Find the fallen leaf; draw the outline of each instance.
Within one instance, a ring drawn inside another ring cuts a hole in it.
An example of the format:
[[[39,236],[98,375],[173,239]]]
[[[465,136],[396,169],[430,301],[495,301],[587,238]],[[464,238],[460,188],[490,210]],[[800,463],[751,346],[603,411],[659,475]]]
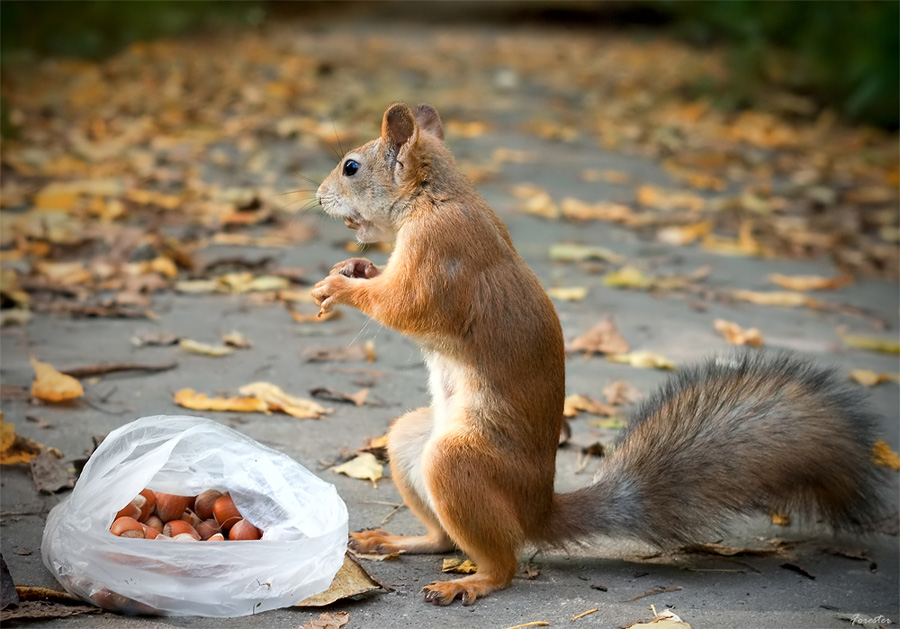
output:
[[[615,416],[599,419],[589,420],[588,424],[595,427],[610,429],[622,429],[626,427],[626,423],[620,418]]]
[[[563,262],[584,261],[593,260],[606,261],[614,263],[619,263],[623,260],[622,256],[606,248],[593,246],[565,243],[552,245],[549,250],[549,256],[551,260]]]
[[[626,265],[618,270],[607,274],[603,280],[605,285],[620,288],[635,288],[643,290],[671,290],[685,287],[709,274],[711,267],[707,266],[701,267],[689,274],[675,274],[659,277],[653,277],[649,276],[639,269],[630,265]]]
[[[311,620],[304,624],[301,629],[339,629],[349,623],[350,619],[350,612],[322,612],[317,619]]]
[[[374,343],[368,341],[363,344],[353,344],[348,346],[335,348],[309,348],[302,353],[307,362],[341,361],[358,360],[365,360],[372,363],[375,359]]]
[[[654,618],[648,622],[642,622],[636,623],[623,627],[623,629],[692,629],[688,623],[683,621],[675,613],[668,609],[657,614],[654,608]]]
[[[360,450],[360,452],[369,452],[376,456],[379,461],[388,462],[389,459],[387,447],[387,443],[388,439],[387,434],[377,437],[367,437],[364,441],[364,445]]]
[[[58,449],[50,447],[33,440],[17,435],[13,424],[2,420],[2,413],[0,413],[0,464],[6,464],[25,463],[31,461],[43,451],[48,451],[58,458],[62,458],[62,454]]]
[[[36,376],[31,386],[31,395],[45,401],[54,402],[59,402],[79,398],[84,394],[84,390],[80,382],[74,378],[61,373],[49,364],[39,361],[33,357],[29,358]]]
[[[230,411],[239,412],[260,412],[269,413],[269,407],[263,399],[256,397],[231,397],[227,398],[221,397],[210,398],[206,394],[198,393],[194,389],[186,388],[180,390],[174,394],[174,402],[179,405],[194,410]]]
[[[522,212],[539,216],[550,219],[555,219],[559,217],[560,213],[559,207],[553,200],[547,191],[536,185],[527,183],[513,186],[511,189],[513,196],[520,200],[517,208]]]
[[[88,605],[76,597],[66,593],[40,587],[16,586],[15,590],[19,600],[17,607],[5,609],[0,613],[0,622],[6,623],[12,620],[50,620],[88,613],[99,613],[101,609],[93,605]]]
[[[625,363],[640,368],[675,369],[674,363],[660,354],[648,351],[638,351],[626,354],[618,354],[608,355],[607,358],[614,362]]]
[[[900,373],[879,373],[871,370],[861,369],[855,369],[850,372],[850,377],[859,384],[869,387],[888,382],[900,382]]]
[[[703,221],[688,225],[670,226],[662,228],[657,232],[657,240],[667,244],[680,246],[689,244],[710,233],[712,226],[712,221]]]
[[[69,472],[68,465],[62,462],[60,457],[43,448],[29,463],[31,474],[36,489],[40,492],[46,494],[51,494],[61,490],[74,487],[75,479]]]
[[[592,398],[582,395],[570,395],[565,398],[563,413],[565,417],[575,417],[581,411],[597,415],[608,416],[616,415],[617,409]]]
[[[618,203],[606,202],[589,203],[570,197],[565,197],[560,204],[560,211],[567,219],[575,221],[582,221],[599,220],[619,223],[636,227],[646,222],[642,217],[629,207]]]
[[[348,394],[329,387],[316,387],[309,392],[314,397],[331,401],[342,402],[348,402],[360,406],[366,404],[368,396],[371,390],[370,388],[364,388],[354,394]]]
[[[880,440],[873,443],[872,452],[872,462],[880,466],[886,467],[893,470],[900,470],[900,455],[891,449],[889,445],[884,440]]]
[[[590,357],[593,353],[616,354],[628,353],[629,345],[621,336],[612,318],[608,317],[572,341],[569,346],[569,351],[583,351]]]
[[[256,382],[241,387],[238,392],[242,395],[252,395],[264,401],[269,410],[279,410],[294,417],[317,419],[326,414],[333,411],[318,404],[314,401],[289,395],[276,385],[266,382]]]
[[[163,331],[145,331],[135,334],[131,339],[132,344],[137,347],[152,346],[167,346],[176,344],[180,341],[181,337],[175,334]]]
[[[184,338],[179,341],[179,347],[183,350],[193,353],[214,357],[219,357],[229,355],[234,353],[234,348],[223,345],[216,346],[209,344],[203,343],[189,339]]]
[[[731,557],[734,556],[769,556],[778,554],[782,551],[777,548],[761,548],[739,547],[733,547],[717,543],[699,543],[689,545],[682,548],[682,552],[691,553],[706,554]]]
[[[638,203],[645,206],[663,210],[684,209],[692,211],[699,211],[704,209],[706,205],[705,199],[696,195],[685,192],[668,190],[664,190],[651,185],[642,185],[637,189],[636,196]]]
[[[808,276],[804,275],[796,276],[789,276],[776,273],[768,275],[768,280],[784,289],[796,291],[821,290],[836,290],[853,283],[853,276],[846,275],[830,278],[818,276]]]
[[[373,578],[371,574],[348,553],[344,557],[343,564],[335,576],[331,584],[327,590],[311,596],[296,604],[297,607],[320,607],[329,605],[335,602],[345,600],[381,589],[388,589]]]
[[[606,399],[607,403],[614,405],[619,405],[631,403],[636,401],[640,398],[642,394],[635,386],[628,382],[624,381],[615,381],[603,388],[603,393]]]
[[[583,300],[586,296],[588,291],[587,287],[551,287],[547,292],[550,297],[564,301],[578,301]]]
[[[332,468],[333,472],[346,475],[358,479],[371,481],[373,486],[377,486],[377,481],[383,476],[383,466],[371,452],[364,452],[341,465]]]
[[[223,343],[227,346],[237,348],[244,348],[244,349],[252,347],[252,344],[246,336],[239,332],[235,331],[232,331],[223,335],[222,338]]]
[[[721,319],[716,319],[714,322],[715,329],[723,335],[728,342],[734,345],[749,345],[754,347],[758,347],[762,346],[763,342],[761,334],[757,328],[753,328],[747,329],[741,328],[738,324]]]
[[[734,290],[730,294],[733,298],[758,305],[771,306],[781,306],[794,307],[805,306],[814,307],[818,302],[801,293],[794,292],[778,291],[767,292],[746,290]]]
[[[900,353],[900,342],[895,338],[884,338],[847,334],[846,327],[840,326],[837,331],[839,335],[846,345],[858,349],[888,353]]]
[[[447,573],[469,574],[473,574],[477,572],[477,565],[468,559],[463,560],[459,558],[447,558],[443,559],[441,571]]]

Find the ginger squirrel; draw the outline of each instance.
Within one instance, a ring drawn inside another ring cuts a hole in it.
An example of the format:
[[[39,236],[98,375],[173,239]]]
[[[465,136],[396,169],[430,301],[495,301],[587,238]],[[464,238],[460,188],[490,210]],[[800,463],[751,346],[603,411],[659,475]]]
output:
[[[563,414],[565,372],[564,340],[557,314],[542,285],[516,251],[504,223],[467,182],[444,143],[441,119],[434,107],[396,103],[384,113],[381,136],[348,153],[319,187],[317,199],[327,213],[343,219],[362,242],[395,241],[393,252],[382,270],[361,257],[341,262],[311,292],[324,313],[339,303],[355,307],[376,321],[412,337],[421,346],[430,375],[431,406],[407,413],[393,423],[387,439],[392,477],[407,506],[428,529],[424,536],[399,536],[380,529],[351,533],[350,547],[360,552],[443,553],[459,547],[478,565],[477,573],[455,580],[434,582],[423,589],[425,601],[445,606],[459,597],[464,605],[509,585],[517,569],[517,553],[525,544],[558,546],[595,535],[629,536],[660,545],[689,542],[719,529],[731,516],[769,509],[819,516],[838,528],[870,525],[880,513],[882,476],[869,461],[876,418],[866,410],[860,395],[844,386],[832,372],[790,356],[739,355],[682,371],[642,404],[613,453],[602,459],[592,485],[568,494],[554,493],[555,458]]]

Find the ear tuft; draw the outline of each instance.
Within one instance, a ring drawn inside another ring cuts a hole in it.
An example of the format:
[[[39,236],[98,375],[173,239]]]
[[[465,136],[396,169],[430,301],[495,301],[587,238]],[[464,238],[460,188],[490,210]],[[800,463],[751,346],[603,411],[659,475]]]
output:
[[[382,138],[387,141],[394,151],[399,151],[399,148],[408,141],[410,137],[414,134],[416,126],[415,119],[412,110],[404,103],[395,103],[388,108],[385,112],[382,125]]]
[[[426,104],[420,104],[414,109],[413,113],[416,123],[420,129],[443,141],[444,137],[442,123],[439,114],[435,108]]]

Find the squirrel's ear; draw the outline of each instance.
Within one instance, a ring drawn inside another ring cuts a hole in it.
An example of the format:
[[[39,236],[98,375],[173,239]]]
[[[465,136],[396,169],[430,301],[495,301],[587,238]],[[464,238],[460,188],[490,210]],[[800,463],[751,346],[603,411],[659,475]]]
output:
[[[408,141],[410,137],[414,134],[416,127],[415,119],[412,110],[404,103],[395,103],[388,108],[385,112],[382,125],[382,138],[395,152],[399,151],[400,147]]]
[[[442,123],[439,114],[435,108],[426,104],[419,104],[413,111],[414,117],[417,124],[420,129],[443,141],[444,137]]]

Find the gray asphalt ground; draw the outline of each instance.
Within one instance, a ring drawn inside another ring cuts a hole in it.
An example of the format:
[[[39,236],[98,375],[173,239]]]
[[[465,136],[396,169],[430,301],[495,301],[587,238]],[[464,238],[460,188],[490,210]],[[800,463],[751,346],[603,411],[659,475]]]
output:
[[[268,380],[299,396],[320,385],[353,393],[362,379],[374,381],[372,393],[384,407],[326,403],[335,411],[321,420],[299,420],[281,414],[203,413],[287,454],[335,485],[348,506],[351,530],[380,526],[401,498],[388,477],[377,485],[335,474],[324,465],[363,445],[364,438],[383,434],[391,420],[408,409],[427,404],[426,371],[414,343],[346,308],[341,319],[321,324],[296,324],[282,305],[257,305],[247,296],[191,296],[167,292],[153,298],[160,321],[62,318],[38,313],[26,327],[5,328],[0,336],[3,384],[28,387],[32,379],[30,354],[59,367],[108,362],[178,362],[178,368],[157,374],[111,375],[86,383],[85,401],[59,406],[4,400],[3,413],[20,434],[61,449],[68,459],[78,458],[91,449],[91,440],[143,415],[187,413],[172,402],[172,394],[186,385],[203,392],[230,391],[255,380]],[[405,556],[396,561],[364,562],[369,571],[395,590],[333,605],[328,610],[350,612],[350,627],[507,627],[541,620],[555,627],[619,627],[651,616],[649,607],[670,608],[695,628],[851,627],[842,614],[881,619],[885,625],[900,622],[897,535],[836,536],[814,525],[780,527],[760,518],[736,523],[722,542],[732,546],[766,546],[770,537],[793,541],[786,554],[766,557],[719,557],[694,554],[658,554],[650,547],[606,539],[568,551],[521,555],[540,571],[533,580],[520,575],[508,590],[489,596],[472,607],[424,605],[419,589],[440,576],[441,556]],[[715,288],[765,289],[768,273],[835,275],[835,268],[825,259],[802,261],[725,257],[694,247],[674,247],[640,239],[633,231],[603,222],[580,224],[547,220],[518,213],[503,180],[479,184],[479,190],[507,222],[519,251],[547,287],[577,285],[590,289],[584,301],[556,302],[566,339],[570,340],[610,314],[634,349],[655,350],[682,365],[731,348],[712,326],[718,317],[762,330],[767,350],[796,350],[844,371],[859,368],[896,372],[896,356],[845,348],[835,330],[841,324],[866,333],[868,320],[851,314],[703,301],[677,294],[663,295],[607,288],[599,275],[582,273],[575,265],[550,262],[547,249],[556,242],[573,241],[606,247],[632,260],[663,259],[665,272],[689,272],[708,264],[713,269],[705,283]],[[499,146],[539,152],[538,163],[503,167],[508,181],[534,181],[555,197],[616,198],[622,193],[615,185],[582,182],[577,175],[584,168],[623,170],[635,180],[670,185],[669,177],[654,160],[604,152],[588,141],[563,145],[516,133],[514,125],[500,123],[491,136],[452,140],[451,147],[461,156],[487,155]],[[67,494],[39,495],[25,469],[5,468],[2,475],[1,551],[17,584],[60,588],[41,562],[40,545],[45,514]],[[210,257],[275,255],[279,267],[304,267],[312,281],[349,254],[338,244],[352,236],[345,226],[313,212],[296,217],[317,231],[315,239],[294,249],[212,247],[203,253]],[[236,619],[126,617],[109,613],[30,623],[53,628],[247,627],[298,627],[317,617],[321,610],[286,609]],[[597,396],[608,383],[625,379],[646,394],[666,378],[664,372],[634,368],[595,357],[571,356],[566,391]],[[220,359],[194,355],[172,347],[135,348],[130,337],[150,328],[210,342],[234,328],[252,340],[253,348]],[[821,298],[861,307],[889,322],[888,335],[897,336],[898,290],[894,281],[860,278],[851,286]],[[572,421],[572,444],[559,450],[557,489],[570,490],[589,483],[591,466],[579,473],[579,446],[613,438],[614,432],[591,427],[583,416]],[[898,384],[888,383],[867,390],[870,401],[882,418],[881,435],[894,450],[898,450]],[[306,363],[302,352],[313,347],[338,347],[373,340],[377,361]],[[422,529],[407,510],[399,510],[385,526],[394,532],[415,533]],[[866,550],[869,560],[856,560],[826,552],[825,547]],[[330,168],[333,157],[319,153],[308,172],[322,174]],[[371,251],[367,256],[382,265],[387,254]],[[809,576],[784,568],[783,563],[803,566]],[[572,622],[572,617],[594,608],[596,612]],[[25,420],[35,415],[51,427]],[[670,591],[637,598],[656,588]],[[896,497],[896,476],[888,492]]]

